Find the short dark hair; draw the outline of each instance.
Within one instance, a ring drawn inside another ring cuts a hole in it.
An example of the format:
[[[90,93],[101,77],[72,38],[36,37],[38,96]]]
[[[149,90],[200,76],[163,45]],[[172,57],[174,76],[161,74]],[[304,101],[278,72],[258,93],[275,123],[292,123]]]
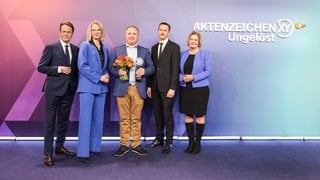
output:
[[[158,31],[160,26],[160,25],[164,25],[168,26],[169,32],[171,28],[170,24],[169,24],[166,22],[161,22],[158,26]]]
[[[132,27],[133,29],[134,27],[137,31],[138,33],[139,31],[139,30],[136,26],[132,25],[131,25],[127,27],[126,30]]]
[[[62,22],[61,24],[60,22],[59,30],[61,30],[61,27],[64,25],[71,27],[73,33],[74,31],[74,27],[72,23],[70,22]]]

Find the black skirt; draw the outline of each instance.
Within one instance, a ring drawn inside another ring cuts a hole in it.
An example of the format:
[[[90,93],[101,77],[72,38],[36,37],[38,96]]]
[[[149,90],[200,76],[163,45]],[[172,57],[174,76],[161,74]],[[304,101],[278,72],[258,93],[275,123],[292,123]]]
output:
[[[206,115],[208,102],[210,91],[208,86],[204,87],[193,88],[181,87],[180,85],[179,92],[179,112],[189,116],[195,116],[200,117]]]

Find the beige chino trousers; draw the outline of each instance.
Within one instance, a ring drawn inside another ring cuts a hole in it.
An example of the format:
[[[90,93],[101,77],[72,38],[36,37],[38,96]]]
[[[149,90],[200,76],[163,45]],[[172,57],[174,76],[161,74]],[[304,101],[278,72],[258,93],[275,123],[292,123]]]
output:
[[[140,96],[136,85],[129,85],[127,93],[124,97],[117,97],[117,101],[119,112],[120,119],[119,123],[120,129],[120,144],[129,147],[129,141],[131,137],[131,147],[134,148],[140,145],[141,131],[141,112],[143,108],[144,101]]]

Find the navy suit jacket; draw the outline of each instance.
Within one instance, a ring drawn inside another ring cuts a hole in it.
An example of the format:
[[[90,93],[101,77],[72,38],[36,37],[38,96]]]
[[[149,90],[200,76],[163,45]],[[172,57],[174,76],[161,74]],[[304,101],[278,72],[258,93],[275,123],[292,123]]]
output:
[[[124,97],[126,94],[128,89],[129,83],[129,81],[124,81],[119,79],[119,67],[112,66],[116,58],[120,55],[127,55],[126,45],[120,45],[122,46],[115,47],[112,52],[111,55],[110,59],[109,68],[110,73],[116,77],[114,88],[113,95],[119,97]],[[142,58],[144,62],[142,66],[145,70],[145,73],[141,80],[137,81],[136,82],[139,94],[140,94],[141,98],[146,98],[146,76],[152,75],[151,74],[155,71],[154,66],[151,59],[150,53],[148,49],[138,45],[137,48],[137,57]]]
[[[42,56],[39,63],[37,68],[39,72],[47,75],[42,91],[49,94],[56,96],[62,96],[67,90],[70,83],[72,93],[75,93],[78,83],[78,71],[77,64],[78,54],[79,48],[71,43],[70,45],[72,56],[71,65],[68,61],[63,48],[59,40],[58,42],[46,46],[43,51]],[[58,73],[58,66],[71,66],[72,71],[69,75]]]

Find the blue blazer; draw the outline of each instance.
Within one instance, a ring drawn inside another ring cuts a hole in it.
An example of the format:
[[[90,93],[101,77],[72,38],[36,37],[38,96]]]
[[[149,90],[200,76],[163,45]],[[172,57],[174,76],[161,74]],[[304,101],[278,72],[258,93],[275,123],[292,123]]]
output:
[[[94,44],[91,43],[87,41],[86,41],[81,44],[78,57],[79,78],[79,82],[77,92],[85,92],[95,94],[99,94],[108,92],[108,88],[106,84],[100,81],[101,76],[105,74],[109,74],[108,71],[107,64],[108,66],[109,57],[107,48],[103,45],[101,47],[104,53],[105,57],[105,61],[102,69],[100,59],[99,53]]]
[[[200,49],[195,55],[195,56],[192,73],[193,77],[194,75],[194,79],[192,82],[193,87],[198,87],[209,86],[209,78],[212,72],[212,60],[208,51]],[[181,53],[180,69],[179,78],[180,86],[186,87],[186,83],[182,81],[182,78],[184,74],[184,65],[189,55],[189,50],[186,50],[182,52]]]
[[[122,46],[115,47],[112,52],[110,58],[109,68],[110,74],[114,75],[116,78],[114,88],[113,95],[117,97],[124,97],[126,94],[128,89],[129,83],[129,81],[124,81],[119,79],[119,67],[112,66],[116,58],[120,55],[127,55],[126,45],[120,45]],[[154,71],[155,70],[154,66],[152,62],[150,53],[148,49],[138,45],[137,48],[137,55],[138,57],[143,59],[144,63],[142,67],[145,69],[145,73],[141,80],[137,81],[136,82],[139,94],[140,94],[141,98],[146,98],[146,76],[147,76],[151,75]]]

